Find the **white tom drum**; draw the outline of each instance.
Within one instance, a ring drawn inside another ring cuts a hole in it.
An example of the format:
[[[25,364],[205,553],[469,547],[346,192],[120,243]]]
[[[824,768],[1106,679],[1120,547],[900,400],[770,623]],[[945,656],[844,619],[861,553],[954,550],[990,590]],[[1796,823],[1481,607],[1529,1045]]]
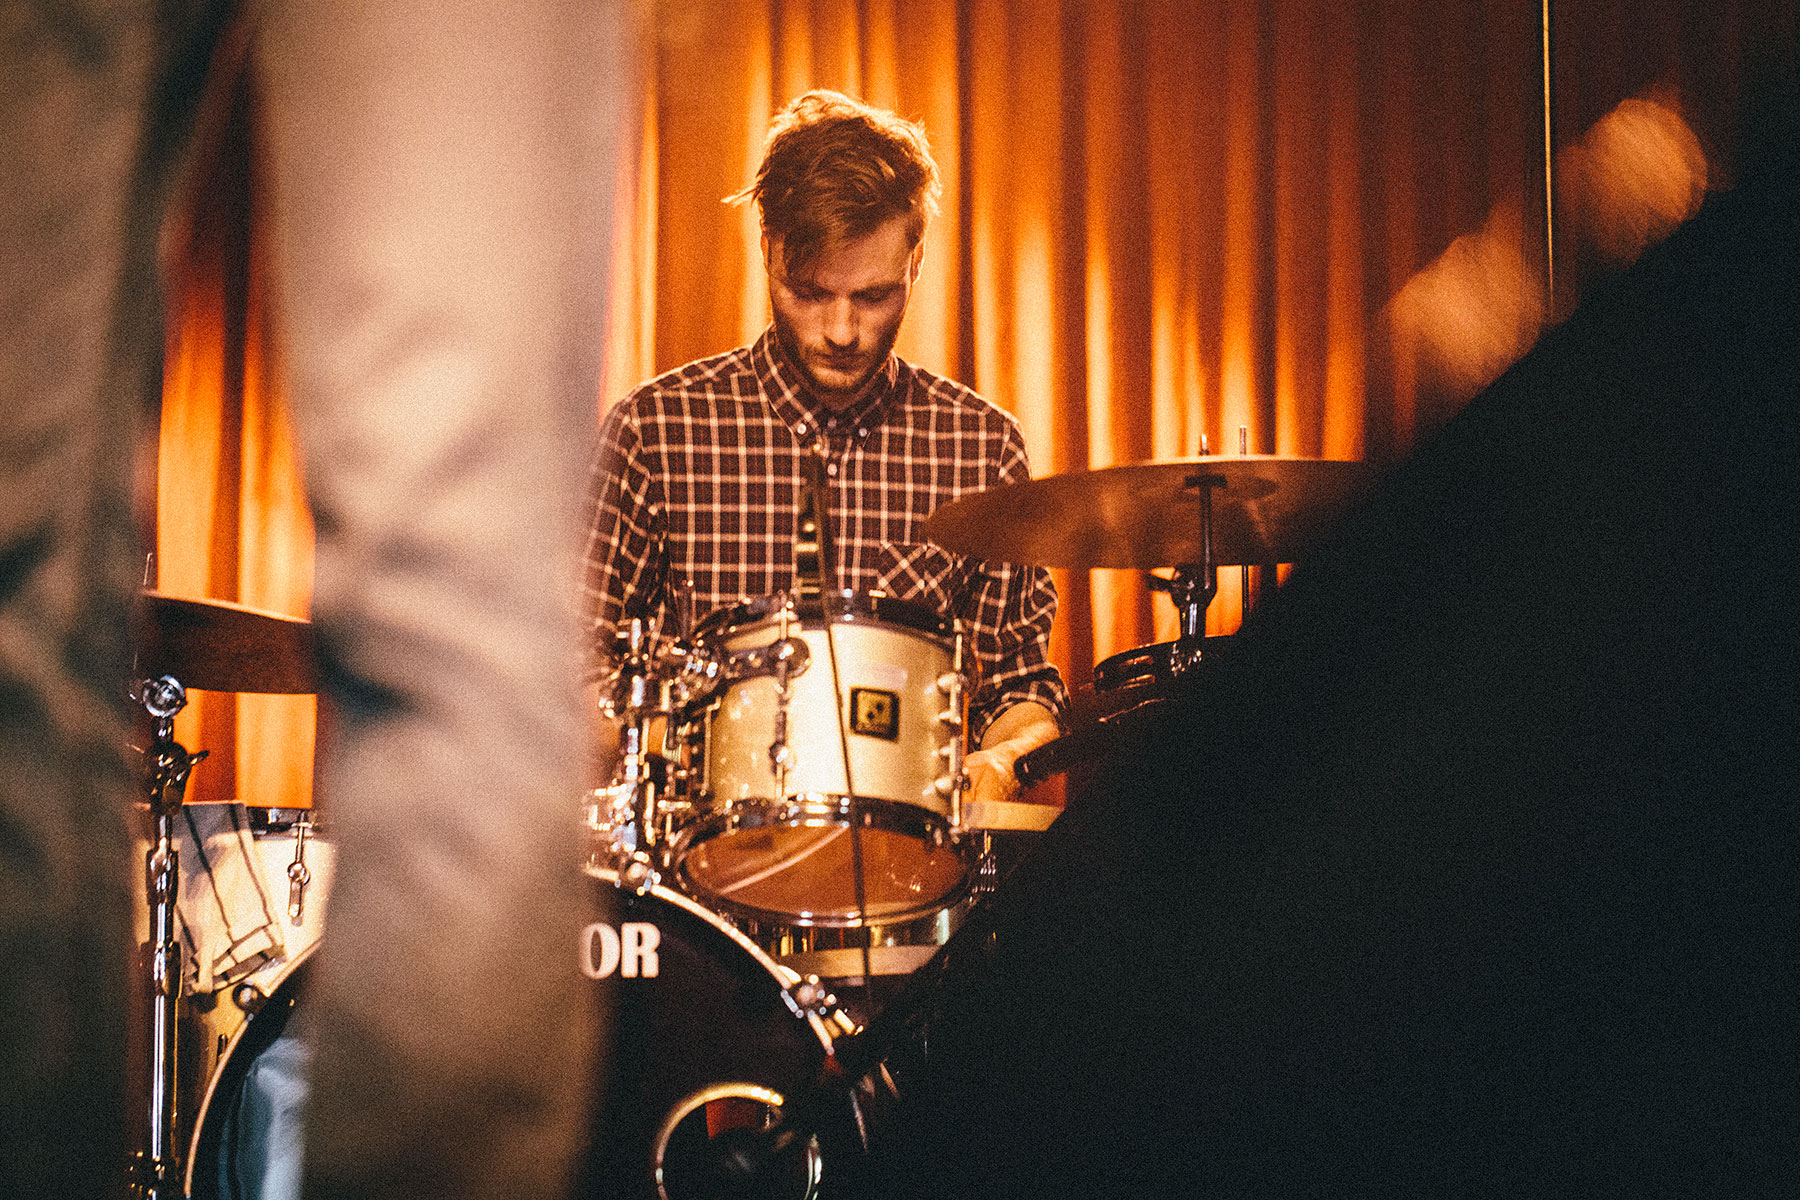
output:
[[[840,593],[824,604],[768,597],[721,610],[702,622],[695,640],[716,681],[685,718],[690,740],[687,787],[696,813],[676,835],[672,853],[682,887],[730,913],[803,925],[844,926],[901,921],[939,911],[966,892],[974,856],[958,837],[953,785],[961,767],[964,683],[955,636],[947,622],[925,608],[878,595]],[[861,857],[861,897],[852,864]]]

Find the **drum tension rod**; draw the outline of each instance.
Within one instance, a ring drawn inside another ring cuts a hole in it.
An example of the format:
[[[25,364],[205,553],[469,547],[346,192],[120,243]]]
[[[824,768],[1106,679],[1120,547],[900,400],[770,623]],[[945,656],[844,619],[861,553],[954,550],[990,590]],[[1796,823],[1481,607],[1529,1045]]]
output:
[[[778,612],[777,639],[768,650],[773,662],[770,670],[777,686],[777,702],[772,740],[767,753],[776,782],[775,795],[785,798],[787,794],[787,778],[796,761],[795,753],[788,740],[788,711],[790,703],[792,678],[807,669],[808,659],[803,642],[790,636],[790,624],[793,611],[791,604],[785,602]]]
[[[658,819],[662,809],[665,776],[660,772],[649,746],[651,724],[662,709],[661,700],[669,693],[655,666],[661,643],[661,620],[647,624],[640,618],[631,618],[626,626],[615,631],[615,652],[619,660],[601,700],[602,711],[620,721],[620,756],[614,774],[615,786],[622,789],[635,834],[628,854],[622,846],[616,848],[620,881],[641,892],[657,885],[659,878],[655,856],[660,847]]]
[[[310,870],[305,860],[307,841],[313,827],[309,811],[303,811],[294,823],[295,847],[294,857],[286,872],[290,883],[287,912],[291,924],[297,927],[302,923],[305,890],[312,878]]]

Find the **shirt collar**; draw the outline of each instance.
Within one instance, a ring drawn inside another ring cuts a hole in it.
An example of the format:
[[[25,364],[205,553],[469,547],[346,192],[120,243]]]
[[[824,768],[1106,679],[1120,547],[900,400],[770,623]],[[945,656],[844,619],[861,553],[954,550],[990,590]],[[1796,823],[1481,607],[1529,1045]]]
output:
[[[758,338],[751,351],[752,364],[765,395],[778,416],[802,442],[810,441],[829,421],[839,428],[869,426],[881,419],[882,411],[898,390],[899,361],[891,351],[877,372],[875,384],[862,399],[842,411],[831,409],[816,399],[807,386],[800,371],[790,360],[771,326]]]

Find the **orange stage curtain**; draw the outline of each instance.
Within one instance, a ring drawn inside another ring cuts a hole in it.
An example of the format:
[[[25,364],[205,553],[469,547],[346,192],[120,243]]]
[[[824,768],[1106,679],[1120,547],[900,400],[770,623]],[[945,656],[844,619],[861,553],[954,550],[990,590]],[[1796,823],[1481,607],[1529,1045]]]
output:
[[[187,202],[170,223],[165,249],[168,322],[160,444],[154,581],[159,590],[182,596],[221,599],[300,617],[307,616],[312,580],[312,526],[302,490],[294,435],[273,359],[262,245],[256,225],[251,90],[242,76],[216,82],[189,174]],[[237,801],[260,807],[311,807],[316,705],[313,697],[191,692],[189,707],[177,718],[176,737],[191,750],[207,749],[210,756],[195,768],[187,796],[191,802]]]
[[[1382,310],[1405,283],[1463,234],[1496,227],[1520,279],[1545,276],[1540,4],[1354,0],[967,0],[933,3],[892,0],[641,0],[640,97],[623,179],[603,408],[650,374],[752,339],[768,319],[754,212],[721,203],[751,178],[771,112],[807,87],[838,87],[926,123],[947,187],[899,352],[971,385],[1020,418],[1037,475],[1211,451],[1250,451],[1392,461],[1452,408],[1411,354],[1388,343]],[[304,612],[308,556],[278,389],[268,373],[256,270],[226,268],[184,291],[174,322],[165,409],[161,537],[165,588]],[[1619,100],[1655,85],[1675,101],[1727,180],[1748,96],[1794,79],[1794,0],[1617,0],[1556,7],[1557,143],[1571,141]],[[1084,682],[1098,659],[1176,633],[1173,609],[1131,572],[1057,572],[1063,600],[1052,651],[1072,683]],[[207,710],[199,743],[235,756],[235,793],[258,804],[305,793],[307,724],[240,698],[234,718]],[[1564,238],[1552,311],[1564,316],[1596,274]],[[1227,632],[1241,619],[1239,572],[1227,569],[1207,628]],[[255,264],[254,204],[244,203],[248,234],[222,249]],[[290,773],[257,774],[270,747],[292,756]],[[197,237],[192,251],[202,275],[215,245]],[[1537,327],[1520,309],[1521,339]]]

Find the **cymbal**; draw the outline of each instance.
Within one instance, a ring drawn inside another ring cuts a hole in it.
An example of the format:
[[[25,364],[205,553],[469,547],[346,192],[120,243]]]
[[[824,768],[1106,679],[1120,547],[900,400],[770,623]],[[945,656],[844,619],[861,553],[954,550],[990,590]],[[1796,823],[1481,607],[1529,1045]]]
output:
[[[315,692],[313,627],[308,621],[224,601],[181,598],[148,589],[141,591],[137,673],[143,676],[174,675],[185,687],[216,691],[299,694]]]
[[[1200,499],[1190,480],[1204,476],[1223,481],[1212,489],[1213,519],[1212,547],[1214,565],[1292,563],[1374,473],[1362,462],[1267,455],[1197,457],[1118,466],[1041,478],[963,497],[936,510],[924,525],[930,539],[965,556],[1049,567],[1147,569],[1200,562]]]

